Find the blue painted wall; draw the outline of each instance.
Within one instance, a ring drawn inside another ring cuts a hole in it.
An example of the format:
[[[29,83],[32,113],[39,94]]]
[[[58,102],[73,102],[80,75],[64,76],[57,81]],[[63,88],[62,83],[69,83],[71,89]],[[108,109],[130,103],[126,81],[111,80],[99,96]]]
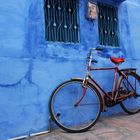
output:
[[[8,0],[0,0],[0,72],[0,140],[5,140],[11,137],[19,136],[25,134],[43,131],[48,129],[48,120],[49,114],[48,107],[48,103],[50,95],[53,90],[59,83],[72,77],[84,76],[85,67],[84,66],[86,54],[90,48],[95,47],[99,45],[98,38],[98,21],[90,21],[85,18],[86,6],[87,0],[81,0],[79,5],[80,9],[80,44],[50,43],[45,41],[45,34],[43,0],[21,0],[23,1],[15,0],[14,1]],[[126,62],[120,66],[122,67],[134,67],[138,68],[138,72],[140,75],[140,54],[139,56],[140,48],[139,46],[140,42],[140,33],[139,29],[140,25],[140,16],[137,12],[140,8],[140,0],[126,0],[124,3],[123,0],[99,0],[101,1],[111,3],[119,6],[119,18],[120,40],[120,47],[116,49],[107,47],[103,53],[95,56],[99,61],[98,66],[110,66],[114,65],[108,59],[109,56],[122,56],[126,57]],[[106,90],[109,90],[108,82],[114,78],[107,72],[105,76],[103,73],[97,73],[96,77],[100,84],[101,83]],[[119,106],[116,106],[103,115],[107,115],[122,111]]]

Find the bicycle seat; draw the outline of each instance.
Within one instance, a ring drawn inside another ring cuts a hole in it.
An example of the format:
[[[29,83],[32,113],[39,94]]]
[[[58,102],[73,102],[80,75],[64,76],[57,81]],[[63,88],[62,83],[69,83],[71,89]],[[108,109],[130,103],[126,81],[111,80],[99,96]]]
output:
[[[125,62],[125,58],[122,58],[110,57],[110,59],[113,63],[118,64]]]

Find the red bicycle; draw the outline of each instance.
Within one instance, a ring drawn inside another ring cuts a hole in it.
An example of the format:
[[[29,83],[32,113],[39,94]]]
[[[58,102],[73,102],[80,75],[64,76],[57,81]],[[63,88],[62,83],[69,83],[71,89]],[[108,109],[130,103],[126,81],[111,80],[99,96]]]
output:
[[[97,63],[97,61],[93,59],[93,52],[95,51],[99,51],[103,50],[98,48],[94,48],[92,49],[91,49],[87,57],[87,67],[86,74],[84,79],[78,78],[73,78],[70,80],[64,82],[57,87],[53,92],[51,96],[49,105],[50,111],[50,113],[53,119],[59,127],[68,132],[74,133],[78,132],[82,132],[86,131],[94,125],[97,121],[102,111],[103,113],[107,107],[111,107],[117,105],[115,104],[120,104],[123,110],[129,114],[134,114],[139,112],[140,110],[140,78],[138,74],[136,74],[136,69],[131,68],[123,69],[119,70],[119,64],[124,62],[126,60],[123,58],[115,58],[113,57],[109,59],[115,64],[115,67],[105,68],[95,68],[91,67],[92,63]],[[114,70],[114,81],[112,91],[107,93],[94,79],[91,75],[91,71],[93,71],[94,70]]]

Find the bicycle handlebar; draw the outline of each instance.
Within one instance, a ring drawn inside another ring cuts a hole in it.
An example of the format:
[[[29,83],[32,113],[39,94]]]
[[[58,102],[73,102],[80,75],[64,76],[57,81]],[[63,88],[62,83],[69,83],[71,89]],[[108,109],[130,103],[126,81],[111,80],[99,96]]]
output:
[[[105,49],[101,48],[96,48],[97,51],[103,51]]]
[[[89,54],[89,58],[92,54],[92,51],[95,51],[93,50],[98,51],[103,51],[103,48],[94,48],[90,49],[90,50],[88,54]]]
[[[90,49],[91,53],[93,50],[99,51],[103,51],[103,48],[94,48]]]
[[[94,48],[90,49],[90,50],[87,56],[87,59],[91,60],[91,64],[92,62],[97,63],[98,61],[94,59],[92,61],[92,51],[95,51],[93,50],[98,51],[103,51],[103,48]]]

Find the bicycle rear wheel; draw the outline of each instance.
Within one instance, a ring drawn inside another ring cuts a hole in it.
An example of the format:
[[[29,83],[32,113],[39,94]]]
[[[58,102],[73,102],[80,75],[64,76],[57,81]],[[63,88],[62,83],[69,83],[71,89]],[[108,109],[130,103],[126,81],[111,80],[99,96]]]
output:
[[[128,73],[126,74],[127,76],[128,81],[126,79],[127,78],[121,77],[120,79],[118,89],[122,89],[120,90],[124,92],[123,93],[125,92],[125,94],[135,93],[133,94],[132,95],[132,96],[127,97],[125,100],[120,103],[121,106],[124,111],[129,114],[134,114],[139,112],[140,110],[140,80],[139,76],[135,73],[131,72],[132,73]],[[133,90],[131,86],[130,85],[131,84],[132,85],[134,89]],[[130,84],[127,82],[129,81],[130,83]]]
[[[84,97],[78,106],[75,105],[80,99],[82,96],[84,88],[85,89],[82,85],[83,80],[76,79],[72,79],[72,80],[67,81],[58,86],[54,91],[51,96],[50,101],[49,108],[50,106],[50,112],[53,119],[59,127],[68,132],[74,133],[79,132],[83,132],[87,130],[93,126],[96,122],[98,119],[100,115],[102,106],[101,105],[101,97],[97,90],[89,83],[88,84],[86,91],[86,93]]]

